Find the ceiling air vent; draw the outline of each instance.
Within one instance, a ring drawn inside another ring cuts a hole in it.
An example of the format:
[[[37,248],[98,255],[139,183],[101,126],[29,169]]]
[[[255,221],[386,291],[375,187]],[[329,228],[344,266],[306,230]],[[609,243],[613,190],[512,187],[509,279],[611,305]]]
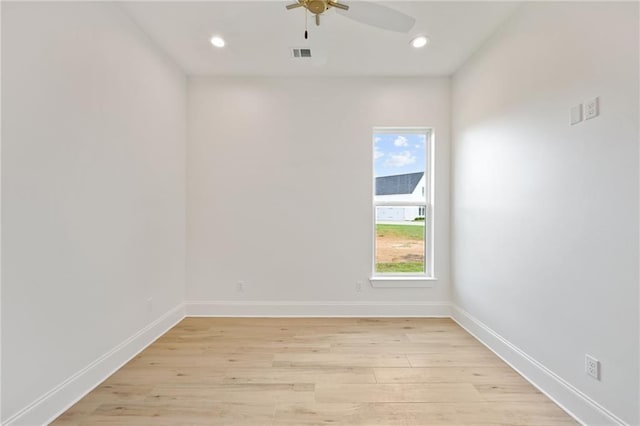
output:
[[[311,58],[311,49],[307,48],[292,48],[292,54],[294,58]]]

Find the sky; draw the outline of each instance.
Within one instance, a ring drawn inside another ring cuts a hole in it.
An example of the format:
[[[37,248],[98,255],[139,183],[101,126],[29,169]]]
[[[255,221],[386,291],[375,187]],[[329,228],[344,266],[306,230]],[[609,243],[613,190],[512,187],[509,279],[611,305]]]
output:
[[[387,133],[374,134],[374,169],[375,177],[410,173],[417,172],[424,172],[426,164],[426,136],[423,134],[407,134],[399,133],[395,134]]]

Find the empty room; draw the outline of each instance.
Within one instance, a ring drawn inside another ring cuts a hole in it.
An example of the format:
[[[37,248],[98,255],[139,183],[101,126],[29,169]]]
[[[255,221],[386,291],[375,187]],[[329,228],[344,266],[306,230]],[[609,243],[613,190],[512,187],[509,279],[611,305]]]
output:
[[[640,2],[571,2],[290,0],[242,1],[1,1],[1,255],[0,424],[10,426],[179,425],[350,425],[481,426],[640,425]]]

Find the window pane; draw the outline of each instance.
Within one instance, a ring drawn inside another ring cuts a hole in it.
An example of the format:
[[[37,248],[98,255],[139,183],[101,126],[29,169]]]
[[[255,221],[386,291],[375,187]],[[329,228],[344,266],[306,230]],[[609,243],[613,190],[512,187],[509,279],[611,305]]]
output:
[[[424,216],[419,214],[425,207],[417,206],[377,206],[376,211],[375,273],[425,273],[425,223]]]
[[[427,161],[426,134],[412,133],[374,133],[374,158],[375,192],[376,201],[426,201],[426,183],[425,174]]]

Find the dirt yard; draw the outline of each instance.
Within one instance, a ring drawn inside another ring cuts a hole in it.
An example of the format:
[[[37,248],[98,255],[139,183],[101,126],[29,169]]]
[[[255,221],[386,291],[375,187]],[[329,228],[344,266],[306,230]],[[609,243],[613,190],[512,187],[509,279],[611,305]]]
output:
[[[424,262],[424,242],[420,240],[413,240],[388,236],[377,237],[376,246],[376,263],[394,263],[417,262]]]

